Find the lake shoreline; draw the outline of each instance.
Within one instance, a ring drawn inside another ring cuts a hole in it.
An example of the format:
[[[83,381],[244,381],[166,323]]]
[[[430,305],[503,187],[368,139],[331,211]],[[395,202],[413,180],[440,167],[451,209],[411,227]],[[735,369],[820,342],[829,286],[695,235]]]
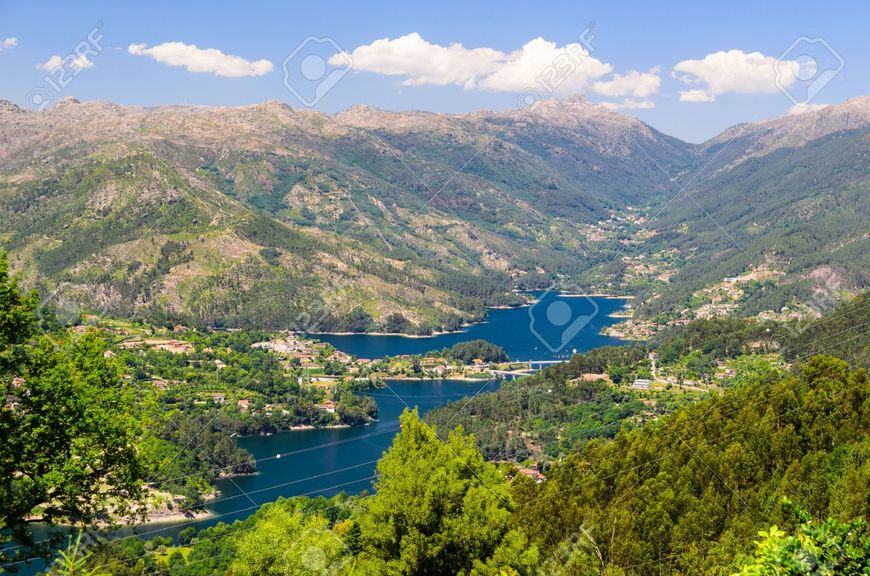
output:
[[[348,424],[339,424],[323,426],[306,425],[294,425],[287,428],[286,431],[299,431],[308,430],[331,429],[342,429],[351,428],[352,426]],[[242,437],[267,436],[263,434],[258,435],[240,436]],[[281,432],[286,430],[279,430],[275,433]],[[368,425],[368,423],[362,425]]]

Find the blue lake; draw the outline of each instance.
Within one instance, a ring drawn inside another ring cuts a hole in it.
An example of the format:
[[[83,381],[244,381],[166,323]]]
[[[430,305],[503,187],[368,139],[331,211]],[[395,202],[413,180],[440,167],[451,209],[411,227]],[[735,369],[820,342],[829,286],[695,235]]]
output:
[[[228,523],[248,517],[260,506],[283,496],[330,496],[342,491],[349,493],[371,490],[376,461],[390,445],[399,427],[399,416],[406,407],[418,407],[421,414],[437,406],[498,388],[498,380],[474,381],[440,380],[433,381],[403,380],[386,382],[388,387],[370,392],[379,405],[379,420],[363,427],[285,431],[271,435],[238,438],[239,445],[250,451],[257,460],[258,474],[218,480],[217,487],[222,494],[206,507],[213,515],[181,522],[155,523],[120,529],[108,537],[115,538],[135,534],[145,539],[177,535],[183,529],[190,526],[200,529],[222,522]],[[21,568],[20,574],[30,576],[45,568],[44,562],[38,561]],[[44,526],[33,526],[33,535],[38,540],[48,537]]]
[[[406,407],[418,407],[421,414],[446,402],[498,389],[499,382],[494,380],[476,381],[438,380],[432,381],[402,380],[386,382],[388,387],[367,393],[375,398],[379,406],[379,420],[363,427],[284,431],[272,435],[238,438],[239,445],[252,453],[257,460],[258,473],[219,480],[216,485],[222,494],[206,506],[212,516],[175,523],[154,523],[120,531],[119,535],[134,533],[147,539],[159,536],[173,536],[189,525],[200,529],[222,522],[229,523],[249,516],[260,506],[283,496],[331,496],[340,492],[353,493],[371,489],[376,462],[390,445],[399,427],[399,416]]]
[[[541,300],[533,306],[504,309],[493,309],[488,312],[485,322],[469,326],[465,331],[420,338],[415,338],[396,335],[316,335],[317,338],[328,342],[340,350],[358,357],[372,359],[389,355],[422,354],[432,350],[440,350],[462,341],[484,339],[502,346],[512,360],[541,360],[567,357],[574,351],[583,352],[601,346],[623,344],[620,340],[598,334],[600,330],[617,322],[611,315],[625,308],[626,299],[594,297],[566,297],[550,292],[536,294]]]

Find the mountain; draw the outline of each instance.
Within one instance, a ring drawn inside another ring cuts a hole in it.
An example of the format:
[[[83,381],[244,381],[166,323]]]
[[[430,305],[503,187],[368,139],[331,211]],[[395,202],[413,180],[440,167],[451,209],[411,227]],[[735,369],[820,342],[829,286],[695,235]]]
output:
[[[666,289],[644,311],[654,314],[687,306],[701,288],[760,268],[773,273],[778,281],[752,287],[737,310],[751,315],[768,309],[777,310],[795,300],[810,301],[815,293],[857,292],[870,285],[870,230],[867,225],[870,200],[870,97],[861,97],[836,106],[737,127],[700,146],[696,152],[705,169],[681,194],[652,226],[656,233],[648,247],[651,251],[676,249],[686,258]]]
[[[700,290],[764,266],[775,280],[753,288],[737,310],[750,315],[812,294],[814,287],[830,282],[849,292],[868,286],[867,135],[870,97],[815,111],[736,127],[703,144],[694,146],[663,134],[637,120],[579,98],[543,101],[533,109],[449,114],[385,111],[361,105],[330,115],[273,102],[233,108],[174,106],[150,108],[65,99],[49,110],[34,113],[0,101],[0,209],[11,216],[0,223],[12,265],[29,285],[38,286],[48,299],[84,299],[87,309],[169,323],[363,331],[382,330],[427,333],[481,318],[487,306],[519,303],[513,289],[543,288],[555,282],[566,288],[642,295],[641,314],[653,316],[692,307]]]
[[[699,146],[708,160],[728,146],[729,150],[711,164],[714,169],[744,161],[750,158],[762,156],[783,148],[799,148],[814,140],[839,132],[864,129],[870,121],[870,95],[851,99],[839,105],[829,105],[822,108],[812,108],[762,122],[738,125],[729,129]]]
[[[482,112],[471,114],[392,113],[361,106],[330,116],[273,102],[238,108],[132,107],[66,98],[48,112],[25,111],[7,102],[0,106],[0,205],[10,216],[0,226],[13,256],[12,265],[48,296],[57,287],[88,300],[87,307],[157,320],[236,326],[248,323],[284,328],[303,322],[311,329],[350,330],[393,329],[418,332],[457,327],[463,321],[482,318],[485,306],[518,302],[510,288],[548,284],[553,273],[571,274],[596,247],[586,238],[590,224],[633,205],[659,201],[668,182],[647,154],[652,149],[665,164],[676,168],[684,162],[690,146],[628,118],[582,100],[545,102],[533,112]]]

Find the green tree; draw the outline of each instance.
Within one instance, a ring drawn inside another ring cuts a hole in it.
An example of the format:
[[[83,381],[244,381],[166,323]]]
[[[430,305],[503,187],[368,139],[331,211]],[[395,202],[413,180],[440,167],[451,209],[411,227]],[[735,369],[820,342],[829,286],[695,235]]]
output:
[[[90,559],[90,554],[84,554],[81,548],[81,533],[79,533],[74,544],[70,535],[66,550],[58,551],[58,557],[49,572],[50,576],[111,576],[111,574],[89,569],[87,567],[88,560]]]
[[[512,568],[523,574],[530,573],[537,560],[537,550],[527,544],[524,536],[511,528],[512,502],[507,479],[475,449],[473,437],[464,434],[460,428],[451,433],[446,442],[440,440],[433,429],[422,422],[417,413],[406,410],[401,417],[401,431],[377,466],[376,494],[368,500],[366,509],[360,520],[363,556],[384,567],[387,573],[430,575],[498,574],[499,569]]]
[[[821,523],[815,522],[804,511],[796,510],[800,523],[793,534],[789,534],[773,525],[769,530],[759,532],[760,540],[756,542],[757,548],[753,557],[745,563],[735,576],[787,576],[820,575],[857,576],[866,575],[870,566],[870,538],[865,521],[861,518],[845,523],[830,518]]]
[[[254,529],[239,538],[234,559],[228,571],[234,576],[285,576],[335,574],[341,566],[342,557],[349,552],[340,538],[330,530],[328,520],[320,516],[306,515],[288,506],[286,500],[266,506],[258,512]]]
[[[63,332],[47,336],[37,334],[37,299],[34,294],[21,294],[16,279],[9,276],[6,256],[0,253],[0,384],[3,404],[0,408],[0,526],[5,526],[7,536],[26,545],[32,543],[26,526],[37,521],[51,524],[62,520],[90,524],[99,517],[107,517],[110,507],[116,515],[131,514],[132,503],[142,498],[145,473],[134,445],[139,435],[139,425],[133,414],[133,392],[124,386],[111,359],[104,356],[107,345],[95,332],[75,336]]]

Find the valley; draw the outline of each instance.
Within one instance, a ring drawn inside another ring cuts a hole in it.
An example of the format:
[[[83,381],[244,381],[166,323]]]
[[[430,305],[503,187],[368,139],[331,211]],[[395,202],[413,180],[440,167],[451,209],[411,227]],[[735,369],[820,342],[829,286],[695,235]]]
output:
[[[581,100],[544,103],[534,111],[459,115],[385,112],[362,106],[331,116],[270,103],[244,108],[139,108],[69,100],[40,115],[5,102],[0,112],[0,204],[11,217],[0,226],[14,268],[47,298],[69,301],[86,310],[162,323],[335,332],[437,333],[482,319],[487,307],[522,303],[514,291],[559,286],[561,290],[638,296],[640,317],[674,320],[697,315],[777,313],[833,283],[846,295],[866,287],[865,169],[841,170],[864,152],[870,105],[861,98],[823,110],[743,128],[697,147],[663,136],[636,120]],[[698,296],[730,278],[757,270],[771,271],[737,302],[704,312]],[[671,180],[692,181],[694,204]],[[790,195],[811,196],[795,213]],[[811,192],[791,182],[825,182]],[[53,146],[36,148],[51,130]]]
[[[7,382],[0,426],[8,445],[3,466],[3,567],[40,572],[68,534],[88,534],[86,565],[112,575],[281,574],[301,541],[342,574],[440,574],[444,556],[469,575],[526,576],[568,549],[576,574],[654,574],[651,562],[670,573],[731,573],[750,560],[757,534],[775,523],[796,535],[834,529],[850,551],[867,515],[868,253],[870,97],[730,129],[702,144],[686,143],[609,108],[575,97],[542,101],[533,109],[460,113],[390,112],[362,105],[329,114],[273,102],[237,107],[127,106],[68,98],[39,113],[0,101],[0,340],[0,371]]]

